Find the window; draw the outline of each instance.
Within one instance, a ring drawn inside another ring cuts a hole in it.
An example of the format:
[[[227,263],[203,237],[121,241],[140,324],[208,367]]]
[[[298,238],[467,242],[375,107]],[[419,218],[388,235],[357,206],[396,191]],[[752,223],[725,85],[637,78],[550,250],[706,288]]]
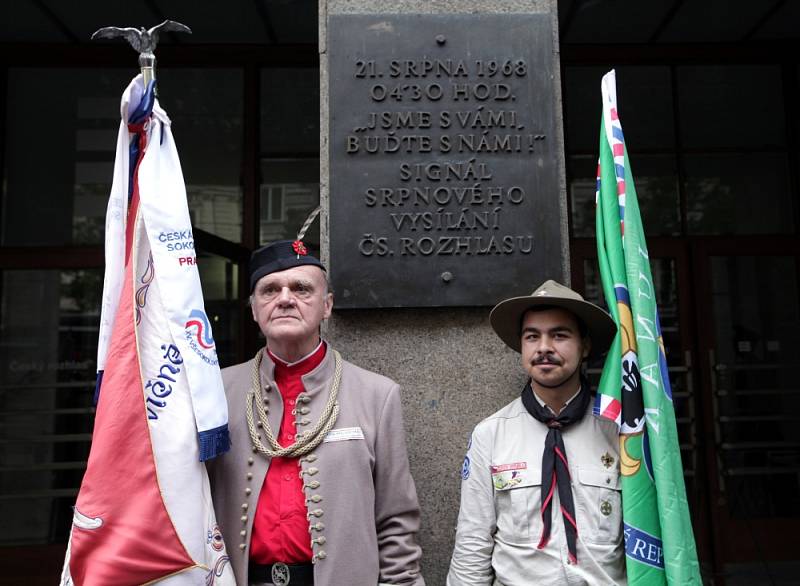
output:
[[[617,69],[617,93],[630,163],[646,235],[650,236],[786,234],[796,230],[791,184],[798,158],[788,145],[781,67],[774,65],[726,65],[686,66],[627,66]],[[566,67],[565,76],[567,169],[572,237],[594,237],[594,195],[601,109],[600,80],[607,69],[598,67]]]
[[[261,167],[259,243],[263,244],[280,239],[293,239],[311,211],[319,205],[319,71],[314,68],[276,68],[262,70],[261,87]],[[308,230],[305,240],[313,249],[319,249],[319,219]]]

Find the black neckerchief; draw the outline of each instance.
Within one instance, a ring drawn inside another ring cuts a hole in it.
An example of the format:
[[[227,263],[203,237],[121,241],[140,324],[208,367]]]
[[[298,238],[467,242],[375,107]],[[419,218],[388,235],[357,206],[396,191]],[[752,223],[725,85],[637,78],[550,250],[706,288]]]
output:
[[[569,554],[572,562],[577,564],[577,552],[576,548],[577,534],[574,502],[570,484],[570,476],[566,452],[561,431],[571,425],[578,422],[584,417],[591,398],[588,382],[582,376],[580,392],[557,416],[546,406],[542,406],[534,395],[529,380],[521,395],[522,402],[528,412],[537,420],[546,425],[549,429],[546,437],[542,459],[542,469],[541,512],[543,523],[543,529],[538,549],[544,548],[549,541],[552,521],[552,497],[557,486],[564,523]]]

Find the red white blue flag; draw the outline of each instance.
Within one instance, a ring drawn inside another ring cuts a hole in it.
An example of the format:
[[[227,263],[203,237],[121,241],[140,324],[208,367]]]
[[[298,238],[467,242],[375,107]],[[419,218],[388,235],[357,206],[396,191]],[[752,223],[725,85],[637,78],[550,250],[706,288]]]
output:
[[[98,356],[98,400],[91,452],[74,511],[73,525],[61,585],[118,586],[145,584],[227,586],[236,584],[211,502],[208,478],[203,462],[228,449],[227,409],[211,327],[204,308],[183,177],[168,117],[155,98],[153,81],[146,89],[138,75],[123,93],[114,177],[106,221],[106,265]]]

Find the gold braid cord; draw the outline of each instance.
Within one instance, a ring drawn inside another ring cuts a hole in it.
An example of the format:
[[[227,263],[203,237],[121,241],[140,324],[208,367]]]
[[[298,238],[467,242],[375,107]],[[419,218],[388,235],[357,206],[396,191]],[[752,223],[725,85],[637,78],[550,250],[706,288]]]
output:
[[[253,446],[262,454],[271,458],[278,457],[285,457],[296,458],[306,455],[318,446],[333,427],[338,416],[339,410],[337,399],[342,373],[342,358],[336,350],[332,350],[335,358],[335,370],[328,400],[317,424],[310,430],[296,435],[296,441],[288,447],[281,446],[276,439],[269,423],[266,410],[260,398],[261,391],[260,368],[263,358],[263,351],[259,351],[254,359],[252,374],[252,385],[246,399],[246,415],[249,432]],[[268,442],[268,446],[261,441],[254,418],[254,404],[263,432]]]

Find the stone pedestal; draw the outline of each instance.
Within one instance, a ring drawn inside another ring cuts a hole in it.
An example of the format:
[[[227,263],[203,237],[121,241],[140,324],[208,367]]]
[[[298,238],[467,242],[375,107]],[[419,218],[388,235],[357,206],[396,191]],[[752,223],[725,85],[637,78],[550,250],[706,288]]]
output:
[[[349,361],[392,378],[402,385],[409,455],[422,509],[423,572],[429,586],[444,585],[453,543],[460,496],[460,472],[469,436],[475,424],[517,396],[525,383],[517,354],[506,348],[489,327],[489,307],[447,307],[335,309],[324,335]],[[341,250],[331,240],[329,219],[339,193],[331,194],[330,185],[336,185],[336,164],[331,171],[331,150],[342,146],[330,142],[329,131],[338,112],[330,111],[330,52],[336,48],[329,46],[331,17],[343,15],[388,15],[408,15],[455,16],[511,14],[547,16],[550,53],[548,79],[536,82],[551,85],[541,91],[551,92],[546,107],[551,109],[552,123],[547,133],[548,147],[555,173],[547,195],[557,202],[545,218],[532,216],[531,224],[546,222],[558,228],[548,240],[536,242],[561,261],[544,276],[536,265],[506,273],[515,275],[508,285],[508,296],[531,293],[545,278],[569,279],[569,271],[556,5],[556,0],[504,0],[500,1],[456,0],[320,0],[321,148],[322,256],[336,278],[338,262],[350,262],[350,257],[331,255],[331,250]],[[496,263],[525,263],[527,259],[497,254]],[[339,295],[359,283],[334,283],[334,293]],[[415,287],[414,273],[408,274],[406,286]],[[463,258],[459,270],[469,270],[469,259]],[[496,40],[500,49],[507,40],[500,34]],[[514,108],[523,113],[526,104],[515,103]],[[373,278],[380,280],[381,264]],[[419,287],[434,286],[420,281]],[[457,274],[452,286],[459,286]]]

